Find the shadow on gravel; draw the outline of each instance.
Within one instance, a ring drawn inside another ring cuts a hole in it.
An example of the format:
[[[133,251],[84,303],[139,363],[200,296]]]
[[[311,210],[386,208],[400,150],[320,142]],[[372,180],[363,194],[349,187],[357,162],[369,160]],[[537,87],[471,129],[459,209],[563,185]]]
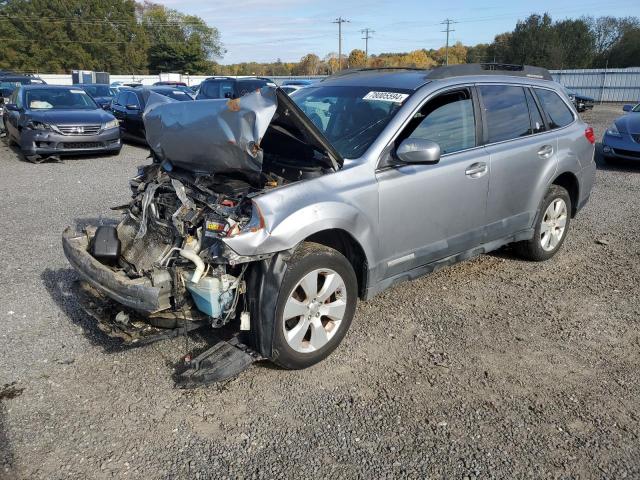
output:
[[[134,346],[125,345],[120,341],[112,338],[107,335],[98,328],[96,320],[86,313],[84,311],[78,302],[73,291],[73,284],[79,279],[76,273],[72,268],[54,270],[52,269],[47,269],[41,274],[41,278],[45,287],[53,300],[72,322],[82,328],[85,336],[92,344],[102,347],[106,353],[114,353],[136,347]]]

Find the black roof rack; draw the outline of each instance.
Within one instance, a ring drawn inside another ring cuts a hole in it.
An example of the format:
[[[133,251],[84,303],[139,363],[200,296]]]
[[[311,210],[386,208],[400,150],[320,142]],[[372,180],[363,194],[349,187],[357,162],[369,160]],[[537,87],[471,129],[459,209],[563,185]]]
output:
[[[427,78],[433,80],[460,76],[479,75],[503,75],[524,77],[548,80],[553,80],[551,75],[547,69],[533,66],[495,63],[478,63],[474,64],[466,64],[438,67],[429,71]]]

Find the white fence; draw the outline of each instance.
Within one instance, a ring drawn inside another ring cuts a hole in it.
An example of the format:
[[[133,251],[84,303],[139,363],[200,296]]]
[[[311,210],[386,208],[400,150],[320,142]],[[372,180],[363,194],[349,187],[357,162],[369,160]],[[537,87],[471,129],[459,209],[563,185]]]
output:
[[[144,85],[150,85],[161,80],[166,80],[166,73],[162,77],[159,75],[110,75],[110,83],[117,82],[131,83],[138,82]],[[71,74],[39,74],[38,77],[42,78],[47,84],[72,85],[72,78]],[[171,74],[171,80],[175,80],[184,82],[188,85],[196,85],[200,83],[205,79],[212,75],[191,75]],[[298,79],[320,79],[324,76],[267,76],[277,84],[282,84],[285,80]]]
[[[580,94],[589,96],[600,102],[640,102],[640,67],[633,67],[624,69],[592,69],[570,70],[552,70],[551,74],[555,80],[565,86],[570,90]]]

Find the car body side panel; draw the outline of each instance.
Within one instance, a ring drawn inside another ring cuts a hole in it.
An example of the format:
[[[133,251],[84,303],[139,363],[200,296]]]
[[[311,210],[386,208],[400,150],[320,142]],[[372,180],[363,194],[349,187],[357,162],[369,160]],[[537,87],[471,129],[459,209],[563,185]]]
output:
[[[377,185],[374,176],[369,175],[365,165],[352,162],[345,162],[344,168],[337,172],[272,190],[254,199],[266,221],[265,228],[254,233],[247,233],[224,239],[225,243],[239,255],[250,256],[277,252],[290,249],[314,233],[330,229],[341,229],[350,234],[362,247],[370,267],[374,267],[378,261],[378,208]]]

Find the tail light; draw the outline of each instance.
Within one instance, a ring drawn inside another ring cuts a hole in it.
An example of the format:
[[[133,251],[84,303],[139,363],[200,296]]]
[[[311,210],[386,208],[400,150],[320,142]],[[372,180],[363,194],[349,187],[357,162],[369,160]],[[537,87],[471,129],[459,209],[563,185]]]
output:
[[[590,125],[589,127],[585,129],[585,133],[584,134],[586,138],[591,144],[595,144],[595,140],[596,142],[594,131],[592,127]]]

